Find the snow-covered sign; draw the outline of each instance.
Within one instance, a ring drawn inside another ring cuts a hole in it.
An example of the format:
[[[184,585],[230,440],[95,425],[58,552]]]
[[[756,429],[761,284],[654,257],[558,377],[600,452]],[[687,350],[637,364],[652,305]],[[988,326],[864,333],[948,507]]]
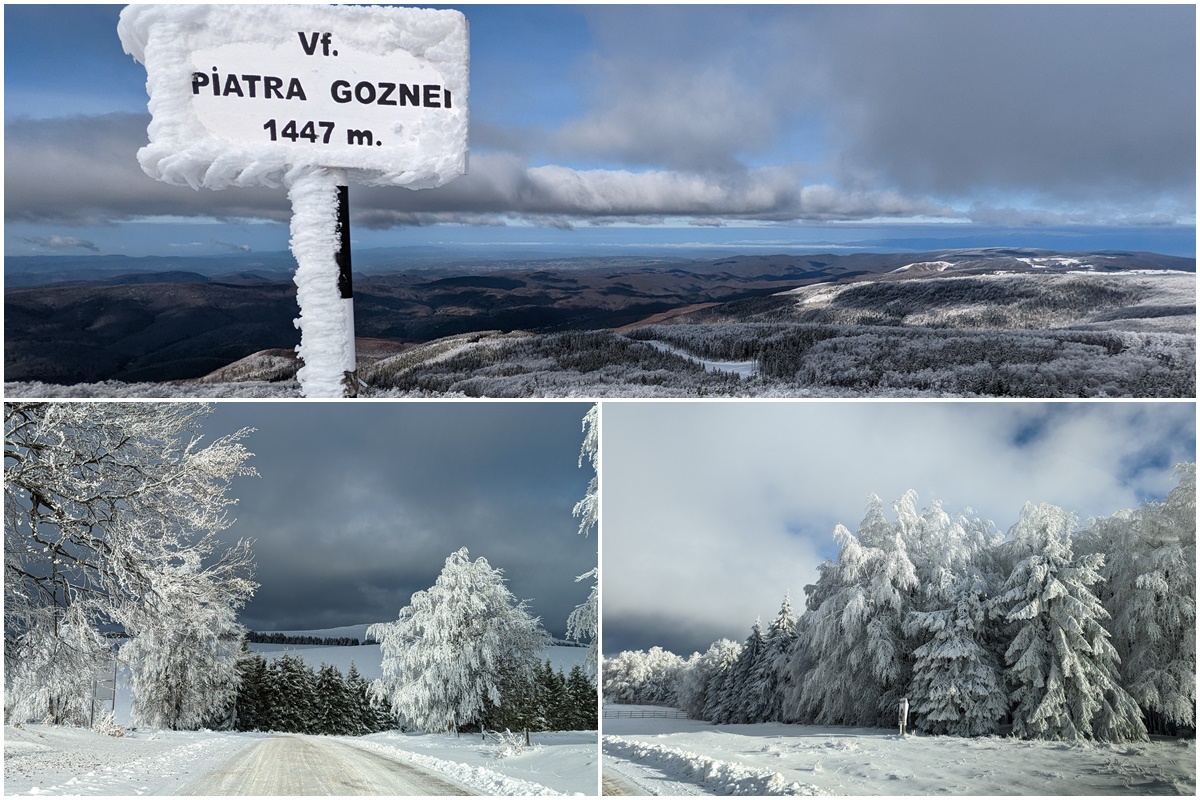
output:
[[[286,187],[292,205],[291,248],[297,260],[301,369],[297,372],[302,394],[309,397],[355,396],[358,386],[345,188],[349,182],[416,189],[438,187],[467,171],[469,45],[466,19],[458,10],[269,4],[265,5],[129,5],[122,11],[117,29],[125,51],[146,66],[150,113],[149,144],[138,151],[139,162],[148,175],[169,183],[214,189],[236,186]]]
[[[466,172],[469,44],[465,17],[456,10],[271,4],[267,5],[130,5],[122,11],[117,32],[126,51],[146,67],[150,115],[149,144],[138,152],[139,162],[148,174],[166,182],[211,188],[258,185],[281,186],[287,171],[300,165],[344,169],[355,182],[421,188],[441,185]]]

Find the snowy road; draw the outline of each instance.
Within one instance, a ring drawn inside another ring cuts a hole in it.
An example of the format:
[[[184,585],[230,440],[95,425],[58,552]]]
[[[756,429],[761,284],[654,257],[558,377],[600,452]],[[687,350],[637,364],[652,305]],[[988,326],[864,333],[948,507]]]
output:
[[[414,766],[344,742],[327,738],[294,735],[270,737],[254,743],[235,754],[217,768],[187,785],[180,793],[184,795],[390,795],[396,796],[470,795],[474,793]]]

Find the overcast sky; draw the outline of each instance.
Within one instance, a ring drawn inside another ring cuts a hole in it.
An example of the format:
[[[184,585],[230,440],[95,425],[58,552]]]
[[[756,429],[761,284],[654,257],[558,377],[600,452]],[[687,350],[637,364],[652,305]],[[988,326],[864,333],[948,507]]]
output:
[[[603,646],[605,654],[660,645],[685,657],[723,636],[743,641],[757,616],[769,623],[789,590],[797,613],[803,609],[804,586],[815,582],[817,564],[838,554],[831,535],[838,522],[856,531],[871,493],[882,498],[888,519],[895,519],[892,505],[909,488],[920,493],[919,510],[938,499],[951,514],[969,509],[1007,532],[1027,501],[1053,503],[1086,519],[1162,498],[1175,485],[1174,464],[1195,460],[1195,404],[1191,402],[1126,403],[840,402],[604,403],[603,412],[602,487]]]
[[[394,620],[413,592],[431,587],[449,554],[466,545],[473,560],[481,556],[504,571],[515,597],[526,600],[550,632],[562,636],[568,614],[586,599],[591,586],[573,580],[596,565],[597,536],[580,536],[572,507],[585,493],[592,470],[578,467],[583,417],[590,405],[574,403],[441,403],[216,403],[204,429],[207,437],[226,435],[246,426],[258,429],[245,441],[259,476],[236,479],[230,493],[239,499],[227,539],[254,538],[259,590],[240,618],[255,630],[301,630]]]
[[[463,242],[487,248],[513,243],[677,245],[694,241],[744,249],[904,247],[909,240],[957,245],[1039,245],[1070,249],[1118,247],[1195,255],[1195,6],[1154,6],[641,6],[463,5],[471,30],[470,173],[438,190],[364,189],[352,191],[356,247]],[[123,52],[115,31],[120,6],[5,5],[5,250],[8,255],[48,253],[206,254],[286,249],[289,210],[282,189],[199,191],[158,183],[141,172],[134,155],[146,141],[145,72]]]

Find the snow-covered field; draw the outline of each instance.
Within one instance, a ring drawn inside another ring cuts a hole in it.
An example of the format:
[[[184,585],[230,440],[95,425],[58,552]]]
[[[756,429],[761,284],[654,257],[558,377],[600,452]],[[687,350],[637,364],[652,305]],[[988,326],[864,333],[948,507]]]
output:
[[[911,736],[903,738],[888,730],[777,724],[719,725],[688,719],[631,718],[603,718],[604,773],[641,793],[657,795],[750,794],[861,795],[1021,795],[1196,794],[1196,740],[1158,740],[1141,744],[1084,744],[1025,741],[1001,737],[975,738]],[[605,706],[609,709],[651,709],[643,706]]]

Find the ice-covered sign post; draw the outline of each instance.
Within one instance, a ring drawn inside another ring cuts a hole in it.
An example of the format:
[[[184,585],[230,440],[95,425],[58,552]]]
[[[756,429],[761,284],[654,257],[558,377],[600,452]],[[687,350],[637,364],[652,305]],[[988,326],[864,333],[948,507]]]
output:
[[[223,5],[130,5],[121,14],[117,32],[126,51],[146,67],[150,114],[149,144],[137,152],[143,171],[164,182],[210,189],[253,186],[286,187],[292,207],[291,246],[297,266],[302,394],[311,398],[355,395],[357,385],[346,197],[348,183],[416,189],[440,186],[467,171],[469,45],[466,20],[459,11],[349,6]]]

